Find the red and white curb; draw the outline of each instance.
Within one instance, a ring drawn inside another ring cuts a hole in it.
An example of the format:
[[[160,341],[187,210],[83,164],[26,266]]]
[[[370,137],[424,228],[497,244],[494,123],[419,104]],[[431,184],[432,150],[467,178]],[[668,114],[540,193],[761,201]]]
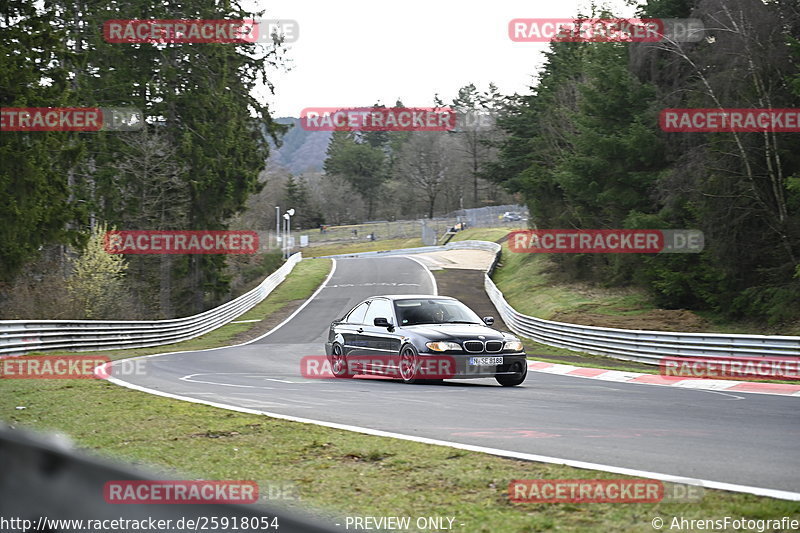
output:
[[[532,360],[528,360],[528,370],[537,372],[608,381],[678,387],[690,389],[703,390],[753,393],[800,397],[800,385],[776,383],[694,378],[667,376],[626,371],[620,371],[545,362]]]

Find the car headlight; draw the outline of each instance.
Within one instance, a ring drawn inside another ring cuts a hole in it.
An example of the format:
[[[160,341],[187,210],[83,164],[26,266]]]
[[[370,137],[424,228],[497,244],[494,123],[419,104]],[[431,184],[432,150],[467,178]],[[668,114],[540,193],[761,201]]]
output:
[[[441,352],[449,350],[461,350],[461,346],[457,343],[453,342],[448,342],[439,341],[435,342],[430,342],[426,343],[426,347],[434,351]]]
[[[517,352],[523,351],[523,345],[521,341],[517,340],[513,340],[504,342],[504,350],[509,350]]]

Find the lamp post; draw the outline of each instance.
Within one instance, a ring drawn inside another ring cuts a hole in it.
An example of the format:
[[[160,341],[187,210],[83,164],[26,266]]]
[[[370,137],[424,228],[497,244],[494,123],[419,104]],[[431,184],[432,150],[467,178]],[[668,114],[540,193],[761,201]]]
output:
[[[286,220],[285,248],[284,256],[288,259],[291,251],[290,239],[291,227],[291,217],[295,214],[295,210],[293,209],[288,209],[284,216],[285,221]]]
[[[280,219],[280,208],[281,207],[277,206],[275,207],[276,211],[276,227],[275,231],[276,241],[276,248],[279,242],[281,242],[280,233],[281,228]]]
[[[284,259],[288,258],[289,252],[288,245],[289,247],[289,241],[288,239],[289,231],[288,227],[289,223],[289,217],[288,213],[284,213],[283,218],[284,218],[283,229],[283,255]]]

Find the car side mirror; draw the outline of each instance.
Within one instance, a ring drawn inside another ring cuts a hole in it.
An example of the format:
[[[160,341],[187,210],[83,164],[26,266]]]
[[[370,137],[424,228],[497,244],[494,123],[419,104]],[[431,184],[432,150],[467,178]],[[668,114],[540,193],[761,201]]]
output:
[[[494,324],[494,317],[490,316],[485,316],[487,317],[483,317],[483,320],[486,325],[490,326]]]
[[[381,317],[376,317],[374,320],[374,326],[379,327],[385,327],[389,329],[393,328],[392,324],[389,322],[387,318]]]

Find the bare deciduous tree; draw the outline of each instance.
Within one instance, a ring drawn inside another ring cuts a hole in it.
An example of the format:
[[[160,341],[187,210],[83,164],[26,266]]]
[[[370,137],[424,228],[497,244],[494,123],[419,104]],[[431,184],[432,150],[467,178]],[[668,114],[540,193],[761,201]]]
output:
[[[427,203],[427,217],[433,219],[436,201],[448,180],[457,177],[458,163],[455,153],[455,140],[449,137],[446,132],[415,132],[403,147],[400,154],[398,167],[399,177],[407,181]]]

